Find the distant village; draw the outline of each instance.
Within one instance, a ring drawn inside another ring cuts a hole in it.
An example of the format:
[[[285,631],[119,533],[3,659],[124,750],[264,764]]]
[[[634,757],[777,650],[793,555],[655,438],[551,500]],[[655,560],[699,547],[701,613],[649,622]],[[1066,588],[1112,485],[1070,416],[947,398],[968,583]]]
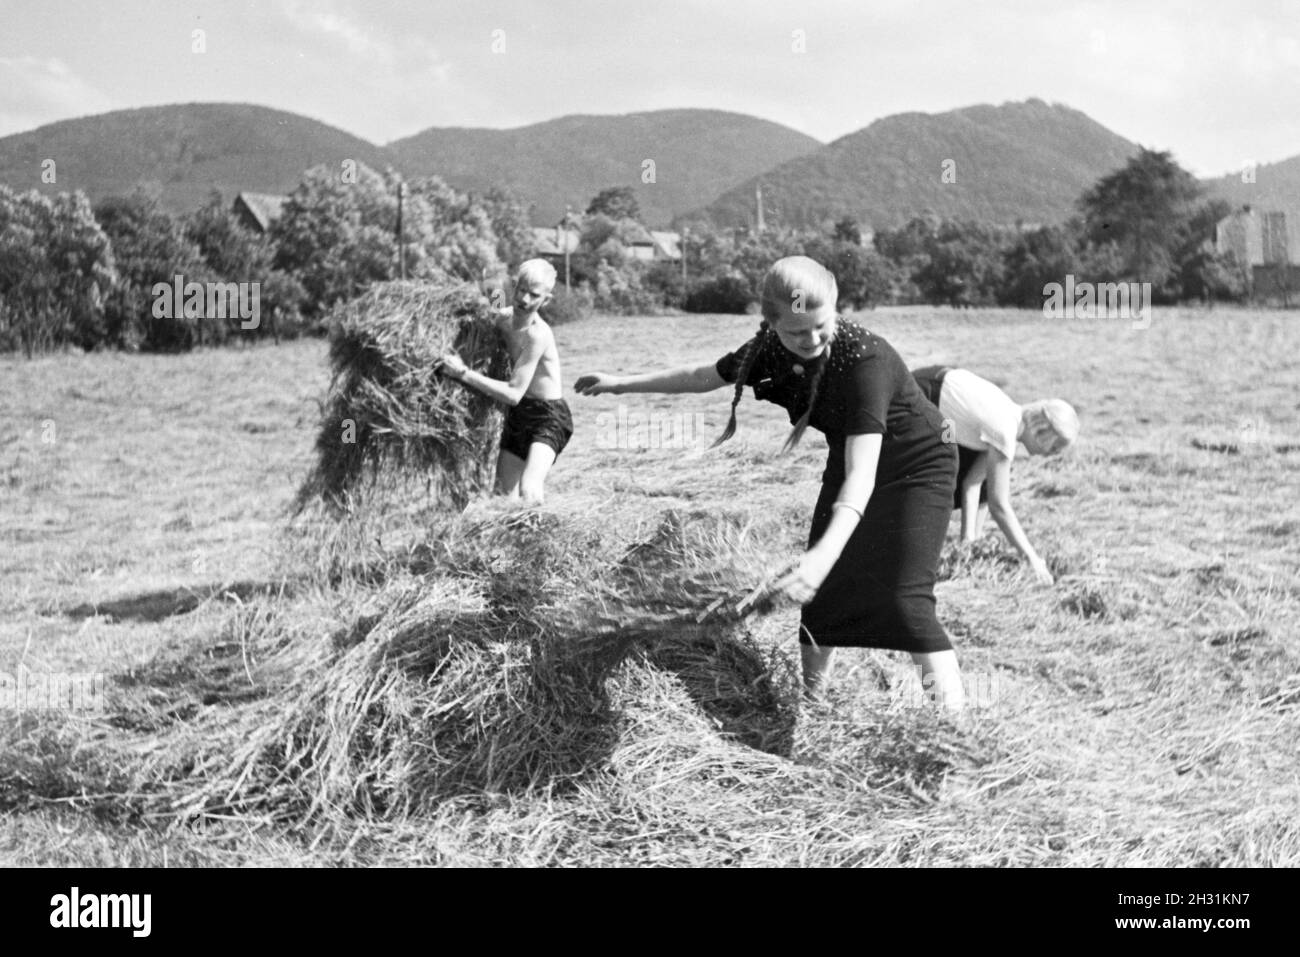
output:
[[[651,230],[639,224],[631,224],[620,234],[628,258],[643,262],[680,261],[682,236],[676,231]],[[241,192],[234,198],[232,210],[245,227],[259,234],[265,234],[279,215],[288,196],[249,192]],[[581,231],[561,223],[553,227],[536,227],[532,229],[535,255],[553,262],[561,262],[566,253],[571,254],[578,252]]]
[[[1244,205],[1216,223],[1214,236],[1206,243],[1219,255],[1232,254],[1238,263],[1248,268],[1252,294],[1264,298],[1287,298],[1300,289],[1300,213]],[[635,224],[624,230],[621,238],[628,258],[641,262],[680,261],[682,257],[682,234],[676,231],[654,230]],[[233,211],[246,228],[263,235],[279,215],[288,196],[242,191],[233,200]],[[578,251],[581,231],[561,222],[552,227],[533,227],[534,254],[559,266],[567,253],[571,255]],[[864,245],[871,244],[872,232],[864,228],[861,241]],[[761,230],[762,212],[760,195],[757,221]],[[1024,232],[1037,228],[1037,224],[1021,224]]]

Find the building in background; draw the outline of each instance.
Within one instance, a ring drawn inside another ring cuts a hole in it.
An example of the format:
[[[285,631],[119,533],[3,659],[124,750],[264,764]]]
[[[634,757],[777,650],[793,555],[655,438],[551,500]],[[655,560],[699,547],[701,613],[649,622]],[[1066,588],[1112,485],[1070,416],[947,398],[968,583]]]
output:
[[[622,231],[624,247],[630,259],[646,262],[666,261],[681,261],[681,233],[670,231],[651,231],[638,224],[625,226]],[[535,254],[560,268],[566,251],[571,255],[577,252],[581,236],[580,230],[557,227],[536,227],[532,229]]]
[[[1258,298],[1280,298],[1288,302],[1293,294],[1300,290],[1300,211],[1264,210],[1247,205],[1225,217],[1215,225],[1215,250],[1221,254],[1232,253],[1238,262],[1248,268],[1251,282],[1251,296]]]
[[[287,200],[288,196],[247,192],[240,192],[232,203],[232,210],[245,227],[259,234],[265,234],[275,220],[279,218],[284,204]]]
[[[567,251],[571,255],[577,252],[581,233],[575,229],[565,229],[557,225],[556,227],[536,227],[532,229],[534,247],[536,255],[562,268],[563,257]]]

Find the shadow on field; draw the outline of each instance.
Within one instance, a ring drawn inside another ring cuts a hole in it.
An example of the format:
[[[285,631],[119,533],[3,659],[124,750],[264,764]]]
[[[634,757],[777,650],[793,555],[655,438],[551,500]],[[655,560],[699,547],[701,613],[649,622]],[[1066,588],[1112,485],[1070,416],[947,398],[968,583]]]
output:
[[[747,747],[788,758],[793,752],[798,711],[791,681],[781,682],[773,662],[745,637],[714,629],[696,627],[677,630],[671,639],[647,644],[645,657],[649,663],[673,674],[680,680],[688,695],[715,724],[722,734]]]
[[[246,601],[257,596],[290,596],[296,592],[296,585],[287,581],[246,581],[190,587],[185,586],[133,595],[102,602],[84,603],[62,611],[66,617],[78,619],[105,617],[112,621],[158,622],[167,618],[192,612],[209,601]]]

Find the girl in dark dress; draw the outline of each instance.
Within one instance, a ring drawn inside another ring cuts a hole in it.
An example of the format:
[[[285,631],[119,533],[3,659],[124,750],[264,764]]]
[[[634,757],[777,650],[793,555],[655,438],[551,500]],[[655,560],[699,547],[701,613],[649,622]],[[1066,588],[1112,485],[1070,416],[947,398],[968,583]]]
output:
[[[935,613],[936,570],[949,519],[957,465],[955,447],[943,441],[943,420],[922,394],[902,360],[886,341],[836,314],[837,290],[833,275],[807,257],[789,257],[774,264],[763,279],[762,322],[758,334],[739,350],[711,363],[634,376],[584,375],[574,385],[579,394],[638,392],[702,392],[734,384],[730,421],[718,442],[726,441],[735,431],[735,412],[745,385],[752,386],[756,397],[785,407],[794,426],[785,449],[795,446],[809,424],[826,434],[829,454],[804,556],[797,568],[777,584],[786,595],[803,604],[800,633],[805,686],[815,692],[826,678],[833,648],[841,646],[886,648],[910,652],[921,670],[923,684],[950,708],[961,708],[962,690],[955,653]]]

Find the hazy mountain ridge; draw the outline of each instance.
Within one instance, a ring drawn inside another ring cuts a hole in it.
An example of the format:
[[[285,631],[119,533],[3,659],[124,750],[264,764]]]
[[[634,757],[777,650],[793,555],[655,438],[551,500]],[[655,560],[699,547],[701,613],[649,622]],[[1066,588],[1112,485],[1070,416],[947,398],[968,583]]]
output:
[[[462,191],[509,187],[531,208],[535,224],[556,222],[568,204],[580,212],[599,190],[616,185],[632,185],[649,226],[704,219],[723,226],[752,224],[755,212],[755,185],[762,182],[768,224],[814,226],[848,215],[876,228],[895,226],[923,212],[995,222],[1056,223],[1071,215],[1080,192],[1125,162],[1139,148],[1075,109],[1032,99],[999,105],[978,105],[936,114],[909,112],[884,117],[827,145],[773,122],[725,111],[684,109],[611,116],[572,115],[513,129],[431,128],[383,147],[299,114],[248,104],[194,103],[140,108],[63,121],[0,139],[0,183],[52,192],[82,189],[94,199],[129,192],[142,181],[158,190],[165,206],[177,212],[199,207],[216,188],[229,200],[238,191],[288,193],[312,165],[358,161],[379,169],[392,165],[408,176],[438,175]],[[1255,183],[1242,183],[1239,173],[1204,181],[1210,193],[1236,204],[1300,210],[1299,156],[1257,168]],[[43,162],[55,160],[56,183],[42,183]],[[653,161],[653,183],[648,180],[646,161]]]
[[[54,123],[28,132],[0,138],[0,181],[19,189],[37,188],[49,192],[84,190],[94,201],[109,195],[129,193],[138,183],[152,184],[166,207],[177,212],[202,206],[214,188],[230,198],[239,191],[287,193],[300,181],[303,171],[320,162],[339,166],[348,159],[383,168],[389,157],[380,147],[326,124],[293,113],[245,104],[209,104],[203,103],[140,108]],[[41,183],[43,160],[55,160],[56,183]]]
[[[19,189],[36,188],[51,192],[82,189],[94,199],[129,192],[141,182],[155,185],[166,207],[178,212],[200,206],[216,188],[229,198],[239,191],[287,193],[300,181],[303,171],[320,162],[337,167],[350,158],[379,169],[392,165],[408,176],[439,175],[458,189],[483,191],[496,185],[511,188],[533,208],[536,222],[555,223],[568,203],[581,213],[590,199],[608,185],[634,185],[648,224],[665,226],[676,214],[707,202],[738,181],[821,145],[818,141],[769,121],[732,113],[703,110],[673,110],[617,116],[571,116],[510,130],[434,128],[382,147],[304,116],[248,104],[182,104],[120,111],[56,123],[0,139],[0,181]],[[42,162],[55,159],[56,183],[41,182]],[[645,159],[654,161],[654,183],[642,182]]]
[[[1075,109],[1034,99],[998,106],[982,105],[936,114],[909,112],[882,118],[860,131],[838,139],[811,156],[793,160],[739,185],[693,215],[723,225],[742,225],[754,219],[754,188],[761,180],[768,222],[807,226],[849,215],[876,228],[897,226],[927,209],[944,218],[970,218],[993,222],[1057,222],[1069,217],[1079,194],[1101,176],[1121,166],[1139,148]]]
[[[1236,207],[1251,205],[1261,209],[1279,209],[1288,211],[1293,215],[1300,215],[1300,155],[1271,164],[1262,164],[1254,169],[1254,182],[1243,182],[1241,171],[1205,181],[1211,195],[1223,199]]]
[[[709,110],[669,110],[616,116],[572,115],[511,130],[433,128],[390,144],[397,166],[412,175],[437,174],[459,188],[485,189],[494,185],[509,188],[533,206],[533,222],[549,225],[559,220],[568,204],[580,213],[599,190],[611,186],[633,186],[646,223],[664,226],[677,215],[711,201],[734,184],[792,158],[822,148],[818,141],[781,125],[745,115]],[[644,182],[652,169],[654,182]]]

